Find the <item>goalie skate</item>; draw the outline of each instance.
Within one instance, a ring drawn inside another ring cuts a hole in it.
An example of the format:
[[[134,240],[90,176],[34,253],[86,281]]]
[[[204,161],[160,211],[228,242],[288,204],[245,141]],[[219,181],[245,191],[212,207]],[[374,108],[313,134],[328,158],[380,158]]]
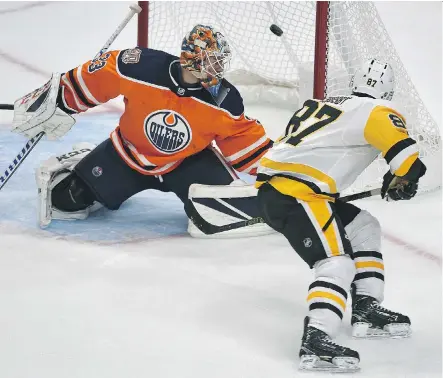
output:
[[[358,338],[402,338],[409,337],[412,333],[410,325],[411,325],[409,317],[389,310],[382,307],[373,297],[361,296],[357,295],[354,300],[351,322],[353,328],[352,333],[353,337]]]
[[[359,370],[359,353],[353,350],[333,343],[329,336],[324,332],[316,328],[308,326],[309,318],[306,318],[302,343],[299,355],[300,359],[299,369],[307,371],[319,371],[340,372],[344,373],[349,372],[355,372]]]

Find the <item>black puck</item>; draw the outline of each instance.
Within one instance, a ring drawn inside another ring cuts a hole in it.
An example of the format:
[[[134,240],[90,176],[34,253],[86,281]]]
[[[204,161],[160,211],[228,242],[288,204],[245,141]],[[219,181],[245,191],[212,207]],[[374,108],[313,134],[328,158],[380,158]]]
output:
[[[273,23],[270,27],[270,29],[274,35],[281,36],[283,33],[282,29],[278,26],[274,24]]]

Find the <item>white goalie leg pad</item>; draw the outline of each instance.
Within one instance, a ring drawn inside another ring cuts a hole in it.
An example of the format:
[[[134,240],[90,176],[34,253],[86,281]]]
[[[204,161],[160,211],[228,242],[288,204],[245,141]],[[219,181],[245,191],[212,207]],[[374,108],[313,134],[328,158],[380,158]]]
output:
[[[351,223],[346,226],[345,229],[350,240],[354,254],[354,260],[356,267],[356,274],[354,282],[359,295],[367,295],[375,298],[378,302],[382,302],[384,295],[384,266],[381,251],[381,228],[377,219],[365,210],[361,210]]]
[[[341,255],[324,259],[319,261],[314,265],[315,279],[311,285],[308,295],[309,313],[309,325],[321,330],[326,333],[333,338],[338,332],[346,308],[346,304],[349,290],[355,274],[355,266],[352,258],[348,255]]]
[[[228,238],[258,236],[276,232],[266,224],[262,222],[258,223],[261,219],[257,217],[252,217],[228,202],[229,199],[251,198],[257,196],[257,189],[252,185],[247,185],[240,180],[236,180],[230,185],[222,186],[194,184],[190,186],[189,193],[189,199],[195,209],[196,215],[213,231],[206,233],[194,224],[190,218],[188,225],[188,233],[192,236],[198,238]],[[230,225],[240,224],[234,228],[229,229]]]
[[[52,207],[51,199],[51,192],[55,186],[71,173],[77,163],[95,148],[95,145],[88,143],[80,143],[73,146],[73,151],[57,157],[53,156],[43,162],[35,171],[35,176],[38,189],[38,222],[40,227],[44,228],[48,226],[52,219],[65,220],[86,219],[90,213],[99,209],[102,205],[96,202],[91,206],[84,210],[73,212],[64,212]]]

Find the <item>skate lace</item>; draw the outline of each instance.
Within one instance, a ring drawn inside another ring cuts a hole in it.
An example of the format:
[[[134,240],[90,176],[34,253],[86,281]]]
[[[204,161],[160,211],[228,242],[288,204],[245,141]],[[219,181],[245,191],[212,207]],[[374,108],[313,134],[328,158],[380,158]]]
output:
[[[337,344],[334,342],[332,340],[329,336],[325,335],[320,337],[320,341],[324,343],[334,347],[338,349],[345,350],[348,348],[342,346],[342,345]]]
[[[385,308],[378,303],[379,302],[375,301],[372,303],[372,307],[377,310],[385,313],[391,315],[396,315],[396,313],[390,310]]]

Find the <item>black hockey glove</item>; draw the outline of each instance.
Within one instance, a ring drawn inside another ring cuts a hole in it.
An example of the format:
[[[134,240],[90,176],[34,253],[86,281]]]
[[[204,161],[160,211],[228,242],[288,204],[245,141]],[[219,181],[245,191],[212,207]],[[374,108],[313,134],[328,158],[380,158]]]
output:
[[[409,200],[415,196],[417,192],[418,186],[418,182],[414,181],[410,181],[401,177],[394,176],[389,170],[383,177],[383,184],[381,190],[381,196],[383,199],[396,201],[401,200]]]

